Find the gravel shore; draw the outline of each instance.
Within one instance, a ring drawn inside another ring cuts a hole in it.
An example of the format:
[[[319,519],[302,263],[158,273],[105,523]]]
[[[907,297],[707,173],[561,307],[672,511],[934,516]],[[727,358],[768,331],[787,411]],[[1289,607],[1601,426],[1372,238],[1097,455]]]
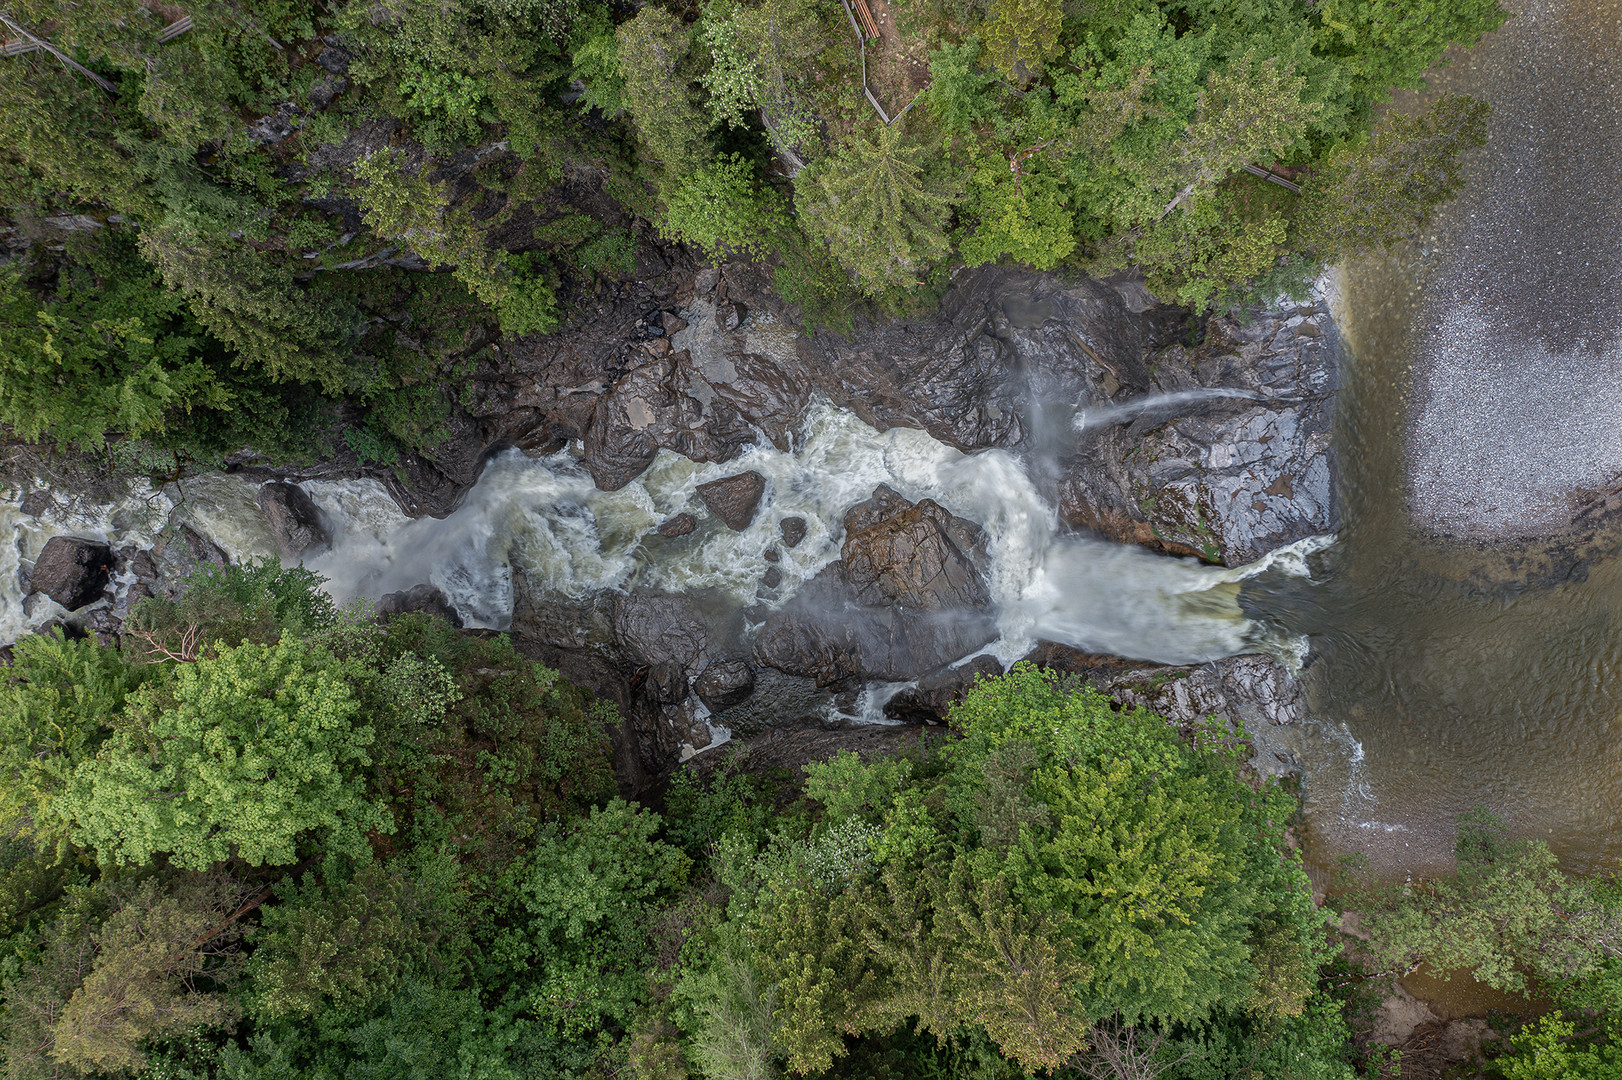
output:
[[[1482,539],[1556,533],[1571,521],[1572,491],[1605,487],[1622,477],[1622,198],[1622,0],[1568,3],[1534,0],[1504,27],[1432,83],[1484,97],[1494,105],[1489,146],[1471,161],[1469,184],[1456,202],[1445,208],[1430,239],[1435,268],[1425,287],[1414,369],[1415,403],[1409,438],[1409,494],[1416,523],[1439,532]]]

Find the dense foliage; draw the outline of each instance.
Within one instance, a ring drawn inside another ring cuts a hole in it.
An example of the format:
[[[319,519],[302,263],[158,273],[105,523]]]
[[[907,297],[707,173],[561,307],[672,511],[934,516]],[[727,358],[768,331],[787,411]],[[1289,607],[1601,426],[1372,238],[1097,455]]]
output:
[[[702,258],[762,260],[811,323],[839,323],[864,304],[896,309],[928,300],[953,263],[1006,262],[1101,273],[1136,264],[1165,299],[1208,308],[1298,284],[1319,262],[1410,237],[1458,185],[1460,151],[1482,140],[1484,105],[1445,97],[1424,114],[1370,126],[1391,87],[1414,86],[1450,44],[1470,44],[1504,17],[1495,0],[1437,0],[1400,4],[1138,0],[1069,5],[1053,0],[912,0],[891,5],[883,33],[858,49],[849,14],[834,0],[731,0],[637,9],[572,0],[208,1],[185,10],[121,0],[74,4],[29,0],[7,8],[8,40],[45,45],[0,61],[0,213],[14,260],[0,270],[0,420],[19,436],[97,449],[107,440],[136,440],[180,464],[247,452],[280,459],[350,453],[385,464],[440,444],[470,376],[503,363],[500,338],[552,332],[596,281],[633,274],[638,246],[680,240]],[[1303,184],[1299,197],[1239,170],[1250,164],[1283,171]],[[364,420],[340,428],[343,404],[362,407]]]
[[[362,609],[336,609],[310,572],[267,565],[198,570],[184,593],[141,601],[118,648],[52,633],[18,642],[0,701],[5,843],[0,853],[0,1024],[5,1076],[187,1078],[530,1076],[728,1077],[1094,1073],[1101,1039],[1176,1061],[1264,1055],[1312,1064],[1289,1075],[1343,1077],[1340,1002],[1318,991],[1318,969],[1330,953],[1298,862],[1281,844],[1293,797],[1242,775],[1233,736],[1216,723],[1186,734],[1028,666],[981,684],[953,716],[954,737],[910,756],[862,760],[848,753],[806,768],[803,796],[784,804],[781,782],[724,765],[705,780],[678,775],[659,813],[616,797],[605,733],[615,718],[497,636],[462,634],[425,615],[377,621]]]

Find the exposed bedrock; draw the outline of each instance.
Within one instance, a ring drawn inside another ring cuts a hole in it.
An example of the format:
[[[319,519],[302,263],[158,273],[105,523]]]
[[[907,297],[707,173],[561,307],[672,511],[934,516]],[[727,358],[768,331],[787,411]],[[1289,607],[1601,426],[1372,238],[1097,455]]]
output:
[[[814,714],[827,698],[811,680],[758,673],[743,637],[743,615],[735,602],[708,595],[652,595],[601,589],[575,598],[537,584],[520,570],[515,572],[515,606],[511,629],[522,650],[616,705],[622,720],[613,734],[617,775],[627,792],[645,791],[679,759],[710,746],[715,738],[708,721],[714,715],[730,726],[758,727],[755,711],[774,721]]]
[[[457,505],[492,450],[513,445],[538,454],[574,445],[599,488],[615,491],[640,475],[663,448],[702,462],[726,462],[763,439],[785,450],[813,395],[821,394],[881,429],[911,425],[965,451],[997,447],[1028,455],[1068,524],[1114,539],[1233,564],[1336,525],[1329,437],[1339,342],[1324,304],[1287,305],[1244,324],[1225,317],[1200,323],[1183,310],[1158,304],[1135,279],[1104,281],[994,268],[959,271],[935,312],[915,318],[857,322],[850,334],[805,333],[759,275],[743,267],[694,271],[676,260],[586,300],[565,328],[509,342],[496,363],[479,368],[445,444],[401,460],[398,473],[382,478],[408,513],[443,516]],[[1083,431],[1071,424],[1078,409],[1088,418]],[[336,464],[300,475],[329,475]]]
[[[753,650],[760,662],[790,674],[814,678],[819,686],[841,687],[868,680],[903,681],[919,678],[972,653],[995,638],[997,631],[987,588],[977,563],[984,561],[983,533],[978,525],[952,515],[928,498],[913,504],[881,484],[871,499],[852,508],[845,517],[841,559],[828,565],[779,610],[770,615],[756,637]]]
[[[1248,562],[1283,544],[1333,530],[1337,524],[1331,433],[1340,347],[1333,321],[1323,305],[1314,303],[1258,316],[1247,325],[1228,318],[1211,319],[1199,348],[1169,347],[1152,366],[1153,385],[1150,393],[1085,408],[1074,449],[1059,458],[1058,500],[1062,518],[1072,526],[1093,529],[1110,539],[1153,546],[1234,566]]]

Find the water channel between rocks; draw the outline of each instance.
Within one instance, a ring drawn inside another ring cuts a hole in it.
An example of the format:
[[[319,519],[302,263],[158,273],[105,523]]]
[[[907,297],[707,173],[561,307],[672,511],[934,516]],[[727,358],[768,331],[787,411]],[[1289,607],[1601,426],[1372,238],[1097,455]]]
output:
[[[1435,81],[1432,88],[1480,93],[1496,104],[1491,145],[1471,164],[1470,185],[1412,250],[1344,268],[1336,310],[1348,347],[1335,419],[1342,527],[1337,542],[1312,536],[1239,568],[1216,567],[1065,531],[1032,462],[996,448],[967,455],[909,426],[881,432],[833,404],[813,404],[787,450],[760,443],[725,464],[699,464],[664,449],[636,481],[602,492],[571,451],[536,459],[511,450],[493,457],[459,509],[443,520],[406,517],[377,481],[307,481],[303,486],[334,527],[333,546],[306,561],[341,599],[435,584],[470,626],[506,628],[514,612],[514,571],[555,596],[580,597],[600,588],[719,597],[760,621],[840,556],[842,516],[885,483],[910,501],[930,498],[986,530],[986,578],[999,636],[988,649],[1006,664],[1043,639],[1130,658],[1184,664],[1260,650],[1295,666],[1304,656],[1308,721],[1278,734],[1305,762],[1309,857],[1322,870],[1344,852],[1363,852],[1383,871],[1421,873],[1447,866],[1456,816],[1479,805],[1500,813],[1518,833],[1547,838],[1573,868],[1595,867],[1622,854],[1622,536],[1612,516],[1550,536],[1549,526],[1574,516],[1573,488],[1605,489],[1622,469],[1622,213],[1612,196],[1622,156],[1616,88],[1622,0],[1581,5],[1535,0],[1520,16]],[[186,521],[237,559],[276,555],[251,482],[215,474],[132,495],[120,503],[23,514],[21,490],[0,504],[0,522],[17,540],[0,548],[0,637],[7,641],[63,612],[37,593],[24,608],[22,577],[49,535],[70,534],[148,548],[165,527]],[[1154,412],[1255,397],[1251,392],[1208,386],[1089,408],[1051,429],[1068,440]],[[698,485],[752,469],[766,479],[759,512],[737,532],[700,509]],[[791,516],[805,519],[806,539],[787,549],[779,526]],[[663,537],[656,527],[692,510],[696,529]]]

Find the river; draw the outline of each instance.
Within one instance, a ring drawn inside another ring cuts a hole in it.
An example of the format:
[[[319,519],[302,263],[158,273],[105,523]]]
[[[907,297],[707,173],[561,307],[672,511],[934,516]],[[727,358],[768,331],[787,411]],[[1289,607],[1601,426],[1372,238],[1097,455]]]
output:
[[[1304,734],[1309,850],[1321,866],[1354,851],[1386,871],[1422,872],[1447,866],[1456,815],[1480,805],[1502,816],[1518,834],[1547,839],[1571,868],[1595,868],[1622,855],[1622,565],[1617,528],[1550,536],[1572,516],[1572,489],[1602,489],[1622,473],[1622,207],[1615,198],[1622,173],[1622,3],[1537,0],[1431,80],[1430,92],[1472,92],[1494,104],[1489,145],[1470,160],[1467,187],[1420,241],[1393,255],[1344,266],[1337,314],[1349,347],[1336,435],[1344,528],[1309,587],[1302,578],[1256,580],[1243,602],[1310,636],[1313,660],[1306,677],[1312,720]],[[1414,109],[1423,99],[1407,93],[1395,106]]]
[[[1550,525],[1570,518],[1570,489],[1603,487],[1622,471],[1622,205],[1613,197],[1622,179],[1622,0],[1574,5],[1538,0],[1434,80],[1431,89],[1478,93],[1495,103],[1491,144],[1471,159],[1466,192],[1408,249],[1341,268],[1335,309],[1349,347],[1336,421],[1343,527],[1335,543],[1314,537],[1243,568],[1212,567],[1067,533],[1020,461],[1002,450],[965,455],[913,429],[875,430],[841,409],[816,405],[787,451],[761,444],[726,465],[701,465],[664,450],[644,476],[616,492],[600,492],[569,451],[537,460],[512,451],[493,458],[459,510],[444,520],[406,518],[376,481],[311,481],[304,486],[336,527],[332,549],[309,559],[339,597],[371,596],[432,581],[471,625],[504,628],[511,616],[514,565],[566,595],[605,587],[727,594],[757,613],[779,605],[839,554],[838,520],[880,482],[983,524],[990,542],[988,584],[999,611],[998,656],[1012,661],[1040,637],[1103,652],[1180,664],[1258,650],[1303,669],[1311,720],[1286,734],[1305,762],[1308,851],[1322,869],[1344,853],[1363,853],[1384,871],[1421,873],[1447,866],[1456,815],[1485,805],[1523,834],[1547,838],[1573,867],[1593,867],[1622,855],[1622,529],[1549,537]],[[17,573],[51,535],[66,533],[149,547],[165,524],[184,519],[239,558],[275,554],[250,484],[230,476],[199,476],[114,503],[23,514],[21,489],[0,502],[0,521],[17,539],[0,551],[0,635],[8,640],[62,612],[36,595],[25,611]],[[760,515],[740,533],[709,521],[688,537],[659,537],[656,525],[696,505],[696,485],[750,468],[769,482]],[[1147,407],[1149,399],[1077,415],[1076,426],[1121,422]],[[780,522],[802,516],[810,531],[798,548],[779,552]],[[781,573],[781,586],[758,592],[769,563]],[[1408,94],[1395,107],[1418,108],[1424,97]]]

